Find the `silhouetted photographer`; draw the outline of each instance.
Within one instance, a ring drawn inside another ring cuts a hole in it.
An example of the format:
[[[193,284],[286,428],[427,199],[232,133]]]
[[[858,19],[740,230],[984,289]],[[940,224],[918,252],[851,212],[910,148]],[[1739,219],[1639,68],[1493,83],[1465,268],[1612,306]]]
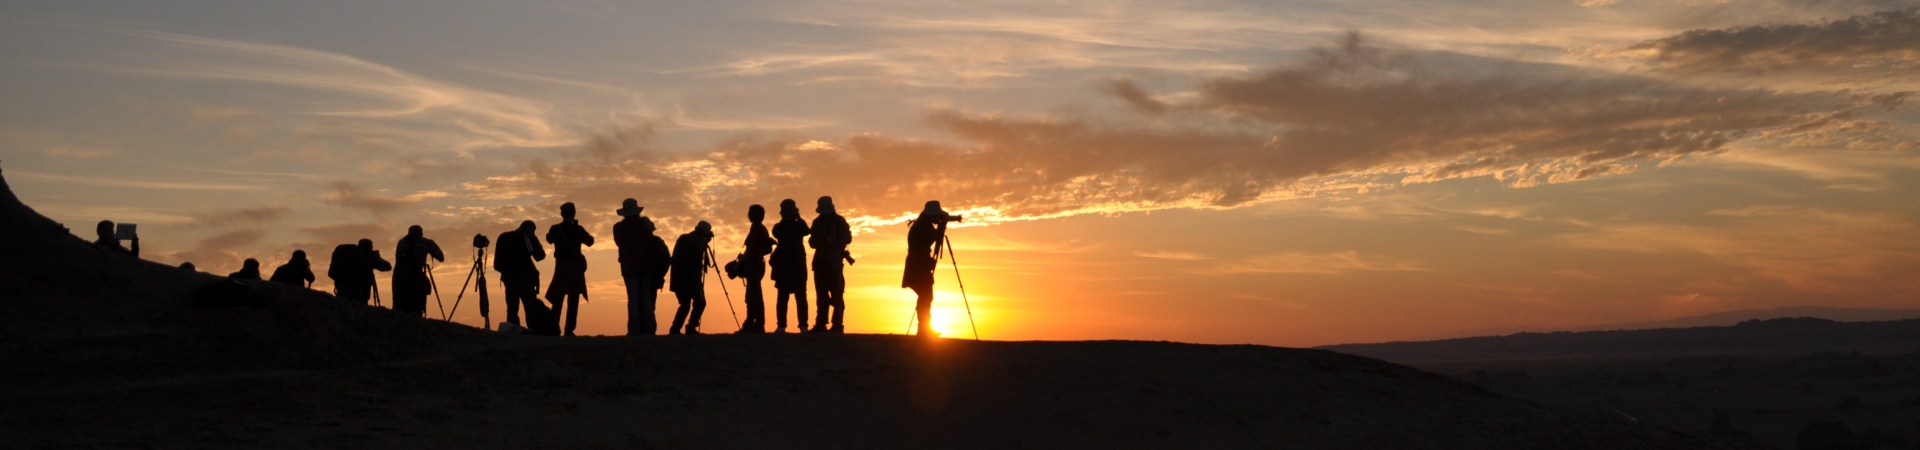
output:
[[[343,244],[336,247],[332,252],[327,274],[334,284],[336,297],[346,300],[370,304],[375,297],[375,278],[374,271],[392,271],[392,265],[375,250],[371,239],[361,239],[355,244]]]
[[[907,238],[908,246],[901,287],[912,289],[916,295],[916,315],[919,336],[934,336],[930,324],[930,309],[933,299],[934,272],[940,258],[948,223],[962,221],[963,217],[945,212],[938,201],[928,201],[918,217],[911,222]]]
[[[506,322],[516,326],[521,325],[520,312],[523,306],[526,311],[526,328],[529,334],[554,336],[559,334],[553,312],[538,297],[540,274],[535,263],[546,258],[545,248],[536,236],[537,226],[532,220],[526,220],[521,223],[518,228],[498,235],[493,263],[503,285],[507,314]]]
[[[815,219],[810,230],[809,246],[816,250],[811,264],[814,271],[817,302],[817,313],[815,323],[809,332],[844,333],[845,283],[843,261],[853,262],[846,249],[851,244],[851,229],[846,219],[838,214],[830,196],[822,196],[818,201],[816,211],[819,215]]]
[[[771,276],[776,290],[776,333],[786,333],[788,302],[790,298],[795,307],[798,331],[807,331],[809,322],[806,287],[808,279],[808,271],[804,238],[810,234],[807,222],[802,218],[793,199],[785,199],[780,204],[780,220],[772,229],[772,236],[778,241],[769,259]]]
[[[98,238],[94,243],[98,248],[112,252],[129,255],[138,258],[140,252],[139,239],[134,224],[120,224],[117,228],[115,223],[110,220],[101,220],[96,227]],[[131,247],[123,247],[119,241],[128,240]]]
[[[775,241],[764,224],[765,210],[761,205],[755,204],[748,208],[748,217],[751,222],[748,235],[744,241],[744,250],[734,261],[727,264],[727,277],[744,279],[746,290],[743,299],[746,305],[747,316],[739,333],[756,334],[765,332],[765,318],[762,280],[766,274],[765,257],[772,252]]]
[[[679,236],[672,250],[671,261],[671,290],[676,296],[678,304],[673,321],[670,325],[669,335],[688,334],[695,335],[700,334],[700,324],[706,304],[704,289],[704,277],[708,267],[712,265],[709,255],[709,244],[713,236],[709,222],[701,221],[692,232]]]
[[[256,259],[248,258],[243,261],[243,266],[241,270],[229,274],[228,278],[236,280],[257,281],[261,280],[260,269],[260,264]]]
[[[560,207],[562,221],[549,227],[545,240],[552,245],[555,260],[554,273],[547,289],[546,298],[551,303],[556,316],[564,309],[566,321],[563,335],[574,336],[580,300],[587,292],[584,274],[587,269],[587,263],[580,246],[592,246],[596,240],[577,221],[574,203],[568,202]]]
[[[643,210],[634,198],[624,199],[622,208],[615,212],[624,218],[613,226],[614,239],[618,250],[622,276],[628,294],[628,312],[627,335],[654,335],[657,330],[655,315],[656,301],[672,262],[671,252],[663,239],[655,235],[656,227],[651,220],[640,215]]]
[[[425,299],[433,290],[426,260],[429,256],[436,261],[444,261],[445,257],[441,249],[435,241],[424,237],[423,229],[415,224],[408,229],[408,234],[397,242],[395,254],[395,269],[392,281],[393,310],[424,316]]]
[[[290,257],[289,261],[275,269],[268,281],[300,287],[307,287],[316,279],[306,254],[303,250],[295,250]]]

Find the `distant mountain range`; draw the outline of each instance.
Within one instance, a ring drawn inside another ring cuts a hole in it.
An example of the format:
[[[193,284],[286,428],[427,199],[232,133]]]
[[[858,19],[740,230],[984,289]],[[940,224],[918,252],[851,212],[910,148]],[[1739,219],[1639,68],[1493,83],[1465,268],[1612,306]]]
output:
[[[1920,351],[1920,319],[1864,322],[1844,322],[1819,318],[1800,318],[1753,319],[1726,326],[1598,331],[1525,332],[1508,335],[1449,339],[1429,341],[1331,345],[1318,348],[1413,365],[1424,363],[1537,359],[1648,358],[1715,355],[1762,356],[1800,356],[1823,351],[1855,351],[1867,353],[1908,353]],[[1684,323],[1689,320],[1718,320],[1703,316],[1667,322]]]
[[[1448,333],[1446,337],[1493,336],[1529,332],[1628,330],[1728,326],[1749,320],[1801,317],[1824,319],[1841,322],[1893,321],[1920,318],[1920,309],[1851,308],[1818,306],[1788,306],[1769,309],[1753,309],[1729,311],[1657,321],[1620,323],[1566,328],[1512,327],[1472,329]]]

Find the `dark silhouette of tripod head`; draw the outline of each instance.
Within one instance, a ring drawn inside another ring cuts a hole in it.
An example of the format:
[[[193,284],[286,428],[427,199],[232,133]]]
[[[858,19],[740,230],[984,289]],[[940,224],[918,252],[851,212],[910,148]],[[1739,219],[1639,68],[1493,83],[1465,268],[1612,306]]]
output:
[[[477,249],[486,249],[490,244],[490,240],[483,234],[476,234],[473,239],[473,246]]]

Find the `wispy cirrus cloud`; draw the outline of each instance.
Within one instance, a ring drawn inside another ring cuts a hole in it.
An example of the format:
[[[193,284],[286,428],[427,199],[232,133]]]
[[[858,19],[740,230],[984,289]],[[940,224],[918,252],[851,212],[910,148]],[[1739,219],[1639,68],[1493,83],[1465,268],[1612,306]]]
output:
[[[578,136],[551,121],[551,106],[537,101],[458,85],[345,54],[286,45],[252,42],[143,30],[118,30],[148,44],[119,63],[95,65],[99,68],[138,75],[247,83],[276,89],[284,112],[333,119],[333,131],[378,140],[383,136],[405,139],[399,144],[458,151],[506,147],[556,147],[574,142]]]

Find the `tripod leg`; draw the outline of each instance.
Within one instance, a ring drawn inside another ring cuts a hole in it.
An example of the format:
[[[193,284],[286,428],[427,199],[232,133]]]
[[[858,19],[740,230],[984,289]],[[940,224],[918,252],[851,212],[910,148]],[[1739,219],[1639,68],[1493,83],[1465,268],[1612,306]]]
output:
[[[968,315],[970,327],[973,332],[975,340],[979,340],[979,336],[970,307],[970,301],[968,301],[963,279],[961,278],[954,249],[948,237],[943,234],[942,239],[946,245],[946,255],[951,263],[955,273],[956,279],[956,283],[960,289],[963,297],[963,301]]]

